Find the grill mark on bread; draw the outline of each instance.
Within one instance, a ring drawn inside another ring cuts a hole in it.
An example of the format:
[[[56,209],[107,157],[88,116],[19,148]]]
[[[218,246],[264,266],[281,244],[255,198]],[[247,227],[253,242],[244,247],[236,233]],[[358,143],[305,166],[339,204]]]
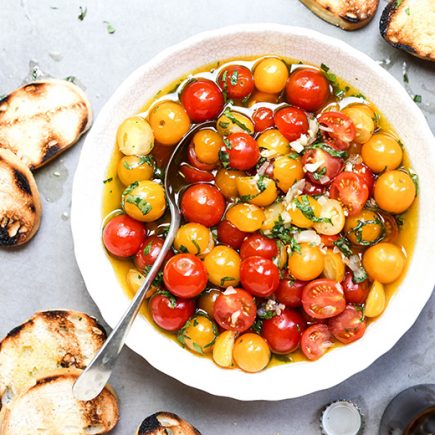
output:
[[[31,195],[31,189],[27,179],[23,173],[17,169],[13,168],[16,185],[22,190],[22,191],[28,195]]]
[[[160,411],[149,416],[142,422],[137,431],[136,435],[165,435],[170,433],[174,433],[186,435],[202,435],[199,431],[188,422],[177,415],[173,413]]]

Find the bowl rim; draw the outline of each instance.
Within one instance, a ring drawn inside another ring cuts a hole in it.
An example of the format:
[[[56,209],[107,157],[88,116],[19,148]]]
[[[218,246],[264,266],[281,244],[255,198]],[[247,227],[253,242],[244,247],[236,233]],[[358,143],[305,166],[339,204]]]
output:
[[[398,81],[368,56],[340,40],[306,28],[269,23],[257,23],[228,26],[200,33],[164,50],[130,74],[113,94],[101,110],[93,127],[86,138],[74,178],[72,198],[71,223],[76,259],[89,293],[99,308],[104,319],[111,327],[115,326],[125,308],[119,307],[120,313],[115,315],[105,293],[97,290],[100,284],[91,263],[93,259],[86,239],[83,235],[84,227],[86,223],[85,214],[81,212],[81,205],[92,200],[86,192],[87,187],[84,179],[91,166],[86,160],[95,142],[99,140],[111,140],[104,132],[104,127],[107,123],[109,113],[114,110],[117,102],[130,92],[132,84],[138,81],[149,69],[167,61],[179,52],[223,37],[265,33],[273,33],[288,37],[296,36],[305,37],[329,45],[366,64],[384,81],[388,82],[390,88],[403,103],[412,115],[414,124],[427,146],[425,159],[435,168],[435,140],[420,109],[414,104]],[[145,356],[143,346],[138,344],[136,333],[131,332],[126,343],[130,348],[144,357],[152,366],[187,385],[203,390],[215,395],[231,397],[240,400],[280,400],[297,397],[334,386],[366,368],[381,356],[390,350],[402,336],[414,323],[430,296],[435,282],[435,268],[427,270],[419,267],[419,271],[424,272],[419,279],[422,284],[418,299],[414,302],[413,309],[406,312],[394,332],[385,335],[382,343],[372,343],[371,352],[359,352],[358,358],[349,368],[337,370],[333,362],[341,355],[349,355],[349,351],[343,352],[346,347],[335,349],[314,363],[295,363],[291,365],[280,366],[252,375],[236,370],[218,369],[226,373],[224,382],[211,381],[200,376],[180,370],[168,359],[157,357],[147,350]],[[315,382],[307,380],[306,385],[292,389],[278,388],[265,388],[273,377],[265,375],[275,369],[278,378],[284,373],[282,368],[303,364],[317,365],[322,360],[322,370],[329,370],[329,376],[317,377]],[[425,248],[435,255],[435,234],[425,235]],[[419,228],[413,256],[416,257],[417,247],[423,245],[420,228],[423,221],[419,215]],[[205,364],[205,359],[190,355],[199,362],[193,363],[200,371],[209,369]],[[430,218],[435,219],[434,207],[431,207],[422,228],[429,228],[427,224]],[[364,336],[360,341],[353,343],[355,352],[366,341]],[[427,183],[420,189],[421,197],[428,197]],[[382,316],[375,324],[386,323]],[[257,384],[259,388],[248,387],[247,384]],[[214,369],[210,369],[218,377],[220,376]],[[113,136],[110,146],[113,151]],[[246,384],[246,390],[239,387]],[[100,242],[100,251],[104,251]],[[99,217],[101,222],[101,206]],[[140,322],[137,318],[135,326]],[[435,178],[431,176],[433,183]]]

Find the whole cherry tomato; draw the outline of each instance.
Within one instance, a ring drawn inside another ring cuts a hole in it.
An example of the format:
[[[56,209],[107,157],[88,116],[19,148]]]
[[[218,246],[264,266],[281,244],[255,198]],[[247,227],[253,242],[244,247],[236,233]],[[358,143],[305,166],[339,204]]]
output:
[[[146,272],[147,268],[153,265],[162,248],[164,243],[164,239],[155,235],[147,237],[140,246],[135,256],[134,261],[137,268],[139,270],[142,272]],[[163,265],[173,256],[172,248],[165,257]]]
[[[209,171],[213,170],[216,166],[215,164],[210,164],[200,161],[196,154],[193,142],[191,142],[188,147],[187,156],[188,162],[193,166],[196,168],[201,169],[199,170]]]
[[[220,242],[233,248],[234,249],[239,249],[248,233],[242,232],[231,223],[227,220],[224,220],[219,223],[217,230],[217,235],[219,242]]]
[[[302,134],[306,134],[308,132],[309,126],[307,117],[304,111],[298,108],[294,107],[286,107],[277,111],[274,116],[274,121],[276,126],[281,133],[287,140],[292,141],[299,139]]]
[[[258,107],[254,112],[252,116],[255,132],[260,132],[274,126],[274,119],[273,112],[270,108],[264,107]]]
[[[249,135],[245,133],[234,133],[229,135],[227,139],[230,145],[223,146],[220,152],[220,157],[223,164],[228,165],[232,168],[242,170],[248,170],[256,165],[260,157],[259,147],[256,141]]]
[[[278,249],[276,241],[260,234],[256,233],[246,237],[241,246],[240,251],[240,256],[242,260],[248,257],[257,256],[264,257],[262,258],[272,259],[278,255]]]
[[[267,297],[275,292],[279,285],[279,270],[275,264],[271,260],[257,256],[249,257],[242,261],[240,268],[240,279],[242,284],[245,289],[256,296],[263,297]]]
[[[277,300],[281,303],[288,307],[292,308],[296,308],[302,306],[302,293],[304,288],[307,283],[306,281],[302,281],[291,279],[290,277],[286,277],[282,279],[281,278],[279,286],[275,293]]]
[[[369,284],[367,280],[356,284],[353,280],[353,275],[351,271],[347,271],[344,279],[342,282],[345,298],[348,303],[362,304],[366,301],[369,291]]]
[[[358,309],[352,305],[347,305],[344,311],[337,316],[329,320],[328,326],[332,334],[336,339],[345,344],[348,344],[361,338],[364,334],[366,329],[367,323],[366,319],[364,317],[362,310]]]
[[[252,73],[247,67],[240,65],[231,65],[224,68],[219,75],[218,82],[219,86],[228,97],[234,99],[242,99],[251,94],[254,88],[254,82]]]

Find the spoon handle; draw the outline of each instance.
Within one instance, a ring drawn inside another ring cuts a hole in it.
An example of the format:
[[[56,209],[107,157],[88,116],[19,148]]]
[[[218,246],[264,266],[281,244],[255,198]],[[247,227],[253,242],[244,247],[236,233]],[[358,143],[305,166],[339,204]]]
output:
[[[144,282],[135,295],[128,308],[102,347],[88,366],[76,381],[73,387],[73,394],[76,399],[86,401],[91,400],[98,396],[104,388],[110,377],[116,361],[123,347],[127,335],[138,313],[146,295],[153,281],[157,275],[161,265],[167,253],[171,247],[180,225],[180,217],[179,213],[173,213],[173,207],[170,203],[171,215],[171,224],[164,243],[160,252],[150,270],[146,276]]]

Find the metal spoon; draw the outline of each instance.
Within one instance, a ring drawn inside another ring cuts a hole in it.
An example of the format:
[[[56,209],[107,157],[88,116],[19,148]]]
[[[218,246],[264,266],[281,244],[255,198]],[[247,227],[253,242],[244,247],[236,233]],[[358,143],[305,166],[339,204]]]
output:
[[[88,366],[73,385],[73,394],[76,399],[86,401],[91,400],[98,396],[108,382],[117,359],[124,345],[126,337],[138,313],[148,291],[160,268],[167,253],[170,249],[180,225],[181,217],[177,203],[180,190],[185,183],[179,174],[179,166],[184,157],[192,136],[196,131],[203,127],[213,125],[213,122],[194,126],[177,145],[169,160],[164,177],[164,185],[171,216],[171,224],[161,251],[145,278],[144,282],[135,295],[130,305],[102,347]]]

